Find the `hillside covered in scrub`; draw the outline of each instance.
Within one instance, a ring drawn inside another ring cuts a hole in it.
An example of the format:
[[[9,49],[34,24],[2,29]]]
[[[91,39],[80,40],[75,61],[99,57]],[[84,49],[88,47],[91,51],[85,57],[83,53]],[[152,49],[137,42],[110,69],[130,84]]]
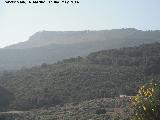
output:
[[[127,115],[128,110],[126,106],[129,104],[129,100],[122,98],[114,98],[116,99],[108,98],[102,98],[100,99],[95,99],[78,103],[73,103],[67,104],[63,106],[58,106],[45,108],[37,109],[26,111],[17,111],[1,112],[0,115],[0,119],[7,120],[50,120],[100,120],[115,120],[119,119],[124,120],[128,120],[128,113]]]
[[[89,53],[97,51],[111,49],[115,49],[123,47],[132,47],[143,44],[158,42],[160,42],[160,31],[158,30],[150,31],[146,31],[138,30],[134,28],[128,28],[126,29],[114,29],[110,30],[88,31],[90,30],[84,31],[44,31],[38,32],[29,37],[28,40],[23,42],[19,43],[0,49],[0,71],[4,70],[8,70],[19,69],[22,67],[32,67],[37,65],[41,65],[43,63],[52,64],[60,60],[66,59],[71,57],[82,56],[87,56]]]
[[[23,110],[27,110],[33,108],[45,107],[58,105],[62,106],[68,103],[77,103],[86,100],[90,100],[100,98],[113,98],[118,96],[122,94],[130,95],[134,95],[139,85],[143,84],[150,80],[156,78],[158,81],[160,78],[160,43],[155,43],[153,44],[145,44],[137,47],[133,47],[117,49],[106,50],[95,52],[90,54],[86,57],[79,57],[67,59],[58,62],[54,64],[42,64],[41,66],[33,67],[29,69],[23,69],[16,71],[7,71],[2,74],[0,78],[0,85],[9,91],[14,95],[14,99],[10,103],[9,109]]]

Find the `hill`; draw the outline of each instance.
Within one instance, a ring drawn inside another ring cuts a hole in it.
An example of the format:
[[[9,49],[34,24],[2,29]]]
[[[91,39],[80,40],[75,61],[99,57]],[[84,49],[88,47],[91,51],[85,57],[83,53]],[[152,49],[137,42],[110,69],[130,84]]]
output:
[[[129,100],[122,98],[117,98],[113,99],[109,98],[105,98],[101,99],[95,99],[87,101],[84,101],[77,104],[71,103],[64,106],[58,106],[46,108],[36,109],[28,111],[14,111],[4,112],[0,112],[0,119],[6,120],[10,119],[23,120],[61,120],[65,119],[74,120],[87,120],[91,119],[94,120],[101,119],[99,120],[106,119],[118,119],[127,120],[128,116],[126,112],[126,107],[129,103]]]
[[[0,66],[1,70],[16,69],[18,69],[22,67],[29,67],[37,65],[41,65],[42,63],[46,63],[51,64],[60,60],[78,56],[85,56],[92,52],[98,51],[101,50],[118,48],[125,47],[135,46],[140,45],[144,43],[148,43],[159,42],[160,40],[160,31],[143,31],[132,28],[127,28],[129,29],[116,29],[112,30],[90,31],[65,31],[61,32],[51,31],[46,31],[38,32],[31,36],[27,41],[6,47],[7,48],[0,49]]]
[[[160,43],[155,43],[153,44],[148,44],[142,45],[138,47],[133,47],[117,49],[105,50],[89,54],[88,56],[83,58],[81,57],[66,59],[50,65],[46,64],[28,69],[23,69],[16,71],[5,72],[1,75],[0,80],[0,85],[13,92],[15,96],[15,100],[12,101],[11,108],[25,110],[23,109],[37,108],[37,107],[61,105],[74,102],[75,103],[80,102],[86,100],[90,100],[98,98],[108,97],[113,98],[122,94],[130,95],[134,95],[139,85],[143,84],[148,81],[155,78],[158,80],[160,79],[159,75],[160,73]]]
[[[33,48],[38,47],[47,46],[51,44],[69,44],[82,43],[93,42],[98,41],[98,42],[102,41],[106,41],[107,43],[111,45],[112,44],[119,41],[120,42],[129,42],[129,44],[136,44],[136,42],[140,43],[140,42],[144,43],[145,42],[152,42],[159,41],[160,33],[160,31],[144,31],[138,30],[134,28],[129,28],[125,29],[120,29],[106,30],[92,31],[88,30],[84,31],[44,31],[38,32],[32,35],[27,41],[16,44],[9,46],[6,47],[6,49],[16,49]]]

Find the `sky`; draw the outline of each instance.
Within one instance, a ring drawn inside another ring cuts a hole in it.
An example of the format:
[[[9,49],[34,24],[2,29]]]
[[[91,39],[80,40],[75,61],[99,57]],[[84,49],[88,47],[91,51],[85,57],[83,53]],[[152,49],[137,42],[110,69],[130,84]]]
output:
[[[36,32],[45,30],[48,31],[66,31],[89,30],[100,30],[109,29],[132,28],[136,28],[142,30],[160,30],[160,0],[79,0],[80,4],[67,4],[63,3],[57,4],[47,4],[49,3],[43,4],[7,4],[4,2],[8,0],[0,0],[0,48],[16,43],[25,41],[32,35]],[[23,0],[27,2],[29,0]],[[47,3],[50,0],[46,0]],[[17,0],[15,1],[21,1]]]

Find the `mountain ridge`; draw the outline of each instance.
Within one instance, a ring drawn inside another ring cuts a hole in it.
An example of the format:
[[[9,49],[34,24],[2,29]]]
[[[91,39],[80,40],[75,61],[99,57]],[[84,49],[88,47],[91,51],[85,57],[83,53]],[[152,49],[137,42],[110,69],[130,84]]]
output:
[[[54,34],[51,32],[44,31],[34,34],[28,41],[1,49],[0,50],[0,66],[1,70],[15,69],[19,69],[23,67],[30,67],[43,64],[44,63],[50,64],[54,63],[63,59],[66,59],[71,57],[82,56],[87,56],[89,53],[107,49],[114,49],[124,47],[130,47],[137,46],[143,44],[149,43],[160,42],[160,31],[144,31],[131,28],[129,29],[116,29],[112,30],[90,31],[81,31],[75,32],[77,31],[65,32],[53,32]],[[59,42],[60,43],[55,43],[55,41]],[[59,34],[56,37],[55,34]],[[41,34],[41,33],[45,33],[46,34]],[[65,41],[66,43],[63,42]]]
[[[133,28],[125,28],[127,29],[122,28],[124,29],[120,29],[104,30],[98,30],[90,31],[92,30],[76,31],[43,31],[37,32],[31,36],[30,36],[28,40],[26,41],[11,45],[4,47],[7,49],[20,49],[27,48],[40,47],[45,46],[51,44],[73,44],[87,42],[101,41],[109,39],[107,40],[109,40],[114,38],[112,34],[115,34],[116,37],[116,32],[122,32],[118,34],[126,35],[122,37],[128,37],[136,32],[144,32],[142,33],[151,32],[160,32],[159,30],[151,31],[144,31]],[[96,38],[92,38],[93,35],[94,37],[99,36]],[[104,36],[101,39],[100,35]],[[110,39],[109,36],[112,36]],[[121,37],[119,35],[118,37],[121,38]],[[77,39],[79,40],[74,40]],[[27,46],[30,45],[32,46]],[[88,36],[88,40],[87,38]]]

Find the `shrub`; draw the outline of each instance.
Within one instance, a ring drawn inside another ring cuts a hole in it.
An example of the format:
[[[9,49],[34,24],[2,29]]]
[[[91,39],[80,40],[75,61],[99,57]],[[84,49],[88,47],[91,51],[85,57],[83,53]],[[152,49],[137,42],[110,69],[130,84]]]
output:
[[[133,115],[131,119],[134,120],[160,120],[160,85],[156,83],[152,82],[152,83],[147,84],[143,86],[141,86],[138,92],[137,96],[133,97],[132,99]]]

